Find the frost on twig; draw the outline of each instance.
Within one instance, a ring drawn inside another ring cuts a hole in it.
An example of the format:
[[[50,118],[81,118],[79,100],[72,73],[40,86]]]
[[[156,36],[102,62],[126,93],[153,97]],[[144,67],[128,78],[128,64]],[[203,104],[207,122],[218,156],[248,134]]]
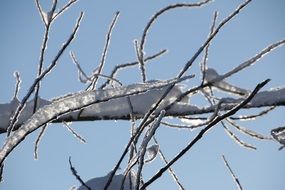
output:
[[[64,122],[63,121],[63,126],[65,126],[71,134],[73,134],[74,137],[78,139],[81,143],[86,143],[86,140],[79,134],[73,129],[70,127],[70,123]]]

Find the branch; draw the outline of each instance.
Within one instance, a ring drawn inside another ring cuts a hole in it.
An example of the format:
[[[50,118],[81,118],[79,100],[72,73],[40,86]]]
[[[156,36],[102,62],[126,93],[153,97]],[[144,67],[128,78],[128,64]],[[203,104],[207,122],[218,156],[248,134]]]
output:
[[[239,181],[239,180],[235,175],[228,163],[224,155],[222,155],[223,160],[228,170],[230,171],[231,175],[235,182],[238,187],[238,190],[242,190],[243,189]]]
[[[93,190],[88,186],[87,185],[81,178],[77,173],[76,169],[74,168],[71,162],[71,157],[69,157],[69,161],[70,169],[72,172],[72,173],[81,184],[83,186],[87,188],[89,190]]]
[[[41,127],[48,123],[53,121],[61,116],[65,115],[65,114],[80,110],[94,104],[108,101],[113,99],[125,97],[136,94],[143,93],[150,90],[160,88],[177,83],[177,82],[185,80],[190,77],[183,77],[185,78],[165,81],[163,82],[154,82],[147,84],[134,85],[130,85],[126,87],[120,87],[112,89],[103,90],[85,91],[64,97],[65,98],[60,98],[49,104],[40,109],[34,114],[17,130],[12,133],[7,139],[5,143],[0,151],[0,165],[8,155],[28,134]],[[77,113],[73,117],[77,118]]]
[[[129,103],[125,97],[111,99],[106,102],[97,103],[83,109],[82,113],[78,117],[78,112],[76,111],[71,112],[59,117],[52,121],[56,123],[66,122],[83,121],[110,120],[130,120],[132,116],[137,119],[141,119],[151,107],[155,101],[161,97],[163,91],[166,87],[160,89],[152,90],[147,90],[143,93],[133,94],[130,98],[132,105],[133,112],[131,115]],[[258,108],[260,107],[285,106],[285,88],[259,92],[250,102],[243,107],[243,109]],[[193,105],[177,102],[172,104],[171,108],[166,110],[165,116],[178,117],[182,117],[191,116],[210,113],[214,113],[218,105],[216,104],[205,107],[198,107]],[[7,133],[7,126],[11,115],[15,110],[19,102],[16,100],[12,100],[9,104],[0,104],[0,133]],[[17,123],[14,129],[18,129],[28,118],[32,116],[32,112],[29,107],[33,106],[32,99],[23,110]],[[227,104],[222,104],[219,110],[226,111],[231,109],[236,105],[241,102],[244,98],[232,99],[223,98],[227,100]],[[39,108],[53,103],[53,101],[47,101],[39,98]],[[178,88],[176,86],[170,96],[174,97],[180,94],[174,94]],[[197,126],[179,126],[182,128],[188,128],[192,129]],[[164,106],[168,107],[170,102],[164,101],[163,108]],[[142,108],[141,100],[147,100]],[[98,90],[102,93],[106,90]],[[207,125],[207,122],[203,123]],[[178,126],[172,126],[175,127],[180,127]]]
[[[136,61],[134,62],[133,62],[122,64],[115,66],[110,75],[110,78],[114,78],[119,70],[138,65],[139,63],[140,62]],[[148,61],[159,57],[163,54],[167,52],[167,51],[168,50],[164,49],[159,52],[144,59],[144,62],[147,63],[148,63]],[[104,89],[111,81],[112,80],[108,80],[98,89]]]
[[[97,74],[100,75],[102,71],[103,67],[104,66],[107,53],[111,38],[111,35],[114,27],[116,23],[119,16],[120,12],[116,12],[115,16],[112,21],[107,34],[106,39],[106,40],[103,52],[100,63],[99,65]],[[93,80],[91,85],[91,89],[94,90],[96,88],[96,84],[98,79],[98,76],[95,76]]]

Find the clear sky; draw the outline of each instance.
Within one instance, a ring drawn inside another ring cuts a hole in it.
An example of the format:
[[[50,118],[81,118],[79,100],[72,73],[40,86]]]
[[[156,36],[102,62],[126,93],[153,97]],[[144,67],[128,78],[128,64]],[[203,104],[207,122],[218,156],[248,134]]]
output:
[[[126,0],[122,2],[108,0],[104,1],[81,0],[55,22],[51,31],[47,52],[45,66],[49,65],[61,45],[69,36],[81,10],[85,15],[75,41],[71,45],[61,58],[56,68],[44,79],[40,93],[41,98],[47,99],[86,89],[77,79],[77,71],[69,56],[69,51],[74,51],[84,70],[89,74],[98,65],[109,25],[116,11],[122,12],[113,33],[111,43],[103,73],[108,74],[115,65],[137,60],[133,45],[134,39],[139,39],[148,20],[155,12],[167,5],[179,1],[136,1]],[[34,144],[38,131],[32,134],[11,153],[5,163],[4,183],[0,184],[0,190],[67,189],[79,183],[69,171],[68,156],[72,157],[73,164],[84,180],[105,175],[113,168],[128,141],[130,124],[128,121],[97,121],[76,123],[72,125],[75,130],[87,139],[87,144],[82,144],[76,139],[60,124],[51,124],[40,144],[39,159],[34,161],[33,154]],[[274,142],[253,140],[241,134],[237,133],[241,139],[257,146],[258,150],[254,151],[240,147],[226,134],[221,125],[217,125],[179,161],[172,167],[186,189],[236,189],[235,185],[224,165],[221,156],[225,155],[245,189],[266,189],[283,190],[285,185],[285,152],[276,150],[280,147]],[[147,67],[148,79],[166,79],[174,77],[191,57],[208,35],[214,10],[219,10],[218,22],[225,17],[243,1],[217,0],[200,9],[182,9],[172,10],[160,18],[150,31],[146,45],[146,54],[150,55],[166,48],[169,52],[159,59],[153,60]],[[12,73],[19,70],[22,80],[20,98],[24,96],[36,75],[37,67],[44,29],[34,1],[2,0],[0,8],[1,25],[0,34],[0,103],[9,102],[13,96],[15,81]],[[225,27],[220,32],[213,42],[210,51],[208,64],[219,72],[224,73],[253,56],[268,45],[285,37],[285,2],[281,0],[255,0]],[[246,89],[253,89],[258,82],[268,78],[273,79],[264,89],[285,85],[284,71],[285,49],[283,46],[254,65],[227,80]],[[191,140],[198,131],[192,132],[167,128],[160,126],[157,137],[161,144],[161,148],[169,160]],[[268,135],[271,129],[284,125],[284,108],[279,108],[262,118],[241,123],[241,125]],[[121,72],[117,77],[125,84],[140,82],[139,68],[132,68]],[[176,185],[166,172],[162,177],[148,189],[176,189]],[[146,180],[150,177],[164,164],[157,158],[151,165],[146,165],[143,175]],[[197,84],[200,78],[199,73],[194,80],[187,81],[185,89]],[[200,57],[187,74],[198,73]],[[42,6],[46,11],[50,6],[49,1],[43,1]],[[199,99],[194,99],[192,103],[203,104]],[[4,133],[0,137],[2,143],[6,137]],[[245,113],[257,113],[259,110],[253,110]],[[60,8],[66,1],[59,1]]]

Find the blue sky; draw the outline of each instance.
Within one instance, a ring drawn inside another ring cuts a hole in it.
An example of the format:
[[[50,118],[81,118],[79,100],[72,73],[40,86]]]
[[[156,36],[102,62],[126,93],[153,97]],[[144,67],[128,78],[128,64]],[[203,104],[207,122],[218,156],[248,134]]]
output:
[[[41,142],[38,161],[33,159],[33,145],[38,132],[33,133],[11,153],[6,161],[4,177],[5,182],[0,185],[0,190],[65,189],[79,184],[69,170],[68,157],[71,156],[74,165],[84,180],[97,176],[104,176],[113,168],[128,140],[130,124],[128,121],[97,121],[76,123],[71,126],[87,139],[87,144],[82,144],[76,139],[60,124],[51,124]],[[41,97],[48,99],[84,89],[84,85],[77,80],[77,71],[69,56],[69,51],[74,51],[84,70],[89,73],[98,65],[105,40],[105,34],[116,11],[122,12],[113,33],[111,43],[103,73],[108,74],[115,65],[136,60],[133,44],[134,39],[139,39],[148,20],[155,12],[167,5],[177,1],[146,1],[140,2],[128,0],[120,3],[111,0],[101,1],[81,0],[54,23],[51,33],[47,51],[45,66],[49,64],[64,41],[68,38],[80,11],[86,12],[76,39],[61,58],[55,70],[44,79],[40,93]],[[258,146],[257,152],[242,148],[232,141],[218,124],[184,157],[172,167],[186,189],[232,189],[236,188],[222,161],[221,154],[225,155],[245,189],[284,189],[285,163],[285,151],[278,151],[278,143],[252,140],[245,136],[239,135],[243,140]],[[214,11],[219,10],[219,22],[243,1],[218,0],[200,9],[180,9],[169,12],[160,18],[150,30],[145,50],[147,55],[155,53],[164,48],[168,49],[168,53],[160,58],[152,61],[147,67],[148,79],[165,79],[174,77],[207,37]],[[20,95],[22,99],[35,77],[44,28],[33,1],[2,0],[0,8],[1,25],[0,36],[0,55],[1,59],[0,80],[0,103],[9,102],[12,96],[15,82],[12,72],[19,71],[22,79]],[[213,41],[210,51],[208,64],[219,72],[224,73],[253,56],[268,45],[285,37],[284,11],[285,3],[281,0],[270,1],[262,0],[255,0],[225,27]],[[264,58],[253,67],[246,69],[227,80],[246,89],[252,89],[259,82],[267,78],[273,79],[264,89],[285,85],[284,70],[285,48],[282,47]],[[158,131],[157,137],[167,158],[171,158],[192,139],[197,132],[170,129],[162,126]],[[268,135],[271,129],[284,125],[284,116],[280,107],[265,117],[242,123],[246,127]],[[117,76],[125,84],[140,82],[139,68],[126,69]],[[167,172],[148,189],[177,189],[175,184]],[[145,167],[144,178],[148,179],[164,164],[157,158],[152,164]],[[197,61],[187,74],[199,73],[199,61]],[[198,74],[196,78],[186,83],[188,89],[198,83],[200,78]],[[42,7],[47,10],[51,4],[44,0]],[[5,135],[0,135],[1,143],[5,139]],[[255,113],[259,110],[252,110],[244,113]],[[199,98],[192,103],[201,104]],[[59,7],[66,3],[60,0]]]

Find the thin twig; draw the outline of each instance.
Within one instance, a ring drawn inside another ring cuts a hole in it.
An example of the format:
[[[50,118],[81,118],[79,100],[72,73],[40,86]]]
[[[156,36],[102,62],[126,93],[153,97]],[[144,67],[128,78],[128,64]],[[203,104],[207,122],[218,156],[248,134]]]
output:
[[[242,133],[254,138],[261,140],[272,140],[272,138],[267,136],[265,136],[249,129],[239,126],[239,125],[228,118],[227,117],[226,121],[235,128],[239,131],[242,132]]]
[[[141,71],[142,81],[144,83],[145,83],[147,79],[146,75],[146,71],[144,62],[143,61],[139,61],[144,57],[141,54],[141,52],[139,48],[139,44],[138,40],[135,40],[134,42],[134,46],[138,61],[140,70]]]
[[[212,43],[208,43],[205,49],[205,52],[203,60],[200,65],[200,67],[202,75],[202,79],[201,81],[203,82],[201,82],[203,85],[205,78],[205,72],[207,68],[207,64],[209,52],[209,48],[211,44]],[[216,26],[216,21],[218,16],[218,12],[216,10],[214,13],[212,24],[210,30],[209,36],[214,32],[215,24]]]
[[[185,189],[181,183],[171,167],[169,167],[168,170],[170,174],[171,175],[178,186],[179,190],[183,190]],[[163,162],[164,162],[167,166],[168,162],[161,149],[162,148],[159,148],[159,152],[158,152]],[[159,144],[155,136],[153,136],[154,142],[157,144]]]
[[[3,182],[3,174],[4,168],[4,164],[3,162],[0,166],[0,182]]]
[[[122,85],[122,84],[119,80],[109,77],[109,76],[97,73],[95,73],[91,76],[90,77],[84,72],[75,56],[76,55],[72,52],[70,52],[70,55],[74,64],[75,64],[78,70],[79,75],[79,79],[82,83],[83,82],[81,78],[82,74],[85,77],[86,81],[92,82],[92,78],[96,77],[100,77],[108,79],[108,80],[117,82],[121,87]],[[85,81],[84,82],[85,84]]]
[[[110,75],[110,78],[114,78],[119,70],[129,67],[135,66],[139,64],[139,63],[140,62],[136,61],[134,62],[133,62],[122,64],[115,66]],[[147,63],[148,63],[148,61],[161,56],[163,54],[167,52],[167,51],[168,50],[164,49],[159,52],[146,58],[145,58],[144,62]],[[98,89],[102,89],[106,87],[106,86],[112,81],[108,80]]]
[[[235,142],[241,146],[252,150],[256,150],[257,148],[254,146],[247,143],[243,141],[232,132],[226,125],[223,121],[221,123],[223,127],[227,133],[234,141]]]
[[[251,115],[247,115],[235,117],[230,117],[231,120],[243,120],[243,121],[247,120],[251,120],[256,119],[256,118],[264,115],[268,113],[276,108],[276,106],[273,106],[269,107],[270,108],[264,110],[259,113]]]
[[[264,56],[273,50],[280,46],[285,44],[285,39],[284,39],[282,40],[281,40],[268,46],[259,53],[253,57],[246,61],[241,64],[225,74],[220,77],[222,78],[218,80],[222,80],[229,77],[230,76],[250,66],[251,66],[258,61]]]
[[[70,169],[72,173],[81,184],[82,185],[88,189],[88,190],[92,190],[81,178],[77,173],[76,169],[74,168],[71,162],[71,157],[69,157],[69,161]]]
[[[167,122],[163,121],[160,123],[168,127],[173,128],[184,129],[188,129],[192,130],[194,128],[190,125],[191,126],[188,125],[174,124]]]
[[[256,87],[249,95],[246,99],[244,99],[241,103],[237,105],[232,109],[224,114],[220,116],[217,116],[212,122],[199,132],[197,136],[183,149],[165,166],[162,168],[141,187],[141,189],[144,189],[156,180],[170,167],[186,153],[202,138],[205,133],[218,123],[224,119],[234,114],[250,101],[255,95],[263,86],[269,82],[269,80],[266,80],[261,83],[259,83]]]
[[[243,189],[240,182],[239,181],[239,180],[234,173],[226,159],[224,155],[222,155],[223,160],[225,165],[230,172],[232,177],[238,188],[238,190],[242,190]]]
[[[76,66],[78,70],[79,76],[80,74],[81,73],[86,79],[90,79],[89,78],[82,68],[81,67],[77,59],[76,58],[75,54],[71,51],[70,52],[70,57],[71,57],[73,62]]]
[[[112,21],[107,34],[106,37],[106,39],[104,49],[102,55],[101,60],[99,65],[97,74],[101,74],[103,67],[105,63],[106,56],[108,51],[108,49],[111,39],[112,32],[115,25],[119,16],[120,12],[118,10],[115,15]],[[93,91],[96,87],[96,85],[98,78],[99,77],[95,77],[92,82],[91,88]]]
[[[148,33],[150,28],[158,18],[159,17],[165,13],[171,10],[178,8],[183,8],[200,7],[205,4],[206,4],[211,1],[210,0],[206,0],[198,3],[181,3],[170,5],[160,10],[153,16],[151,18],[144,29],[141,39],[139,49],[139,53],[140,57],[138,61],[139,61],[141,65],[144,65],[144,46],[146,41],[147,33]]]
[[[34,159],[36,159],[37,161],[38,157],[38,152],[39,144],[41,140],[44,135],[45,132],[48,126],[49,125],[46,125],[42,127],[39,133],[35,142],[34,151]]]
[[[70,127],[68,123],[67,122],[63,122],[64,125],[62,126],[64,126],[69,130],[67,131],[71,132],[74,136],[75,137],[82,143],[86,143],[86,141],[83,137]]]
[[[45,16],[44,15],[44,11],[43,11],[39,2],[39,0],[35,0],[36,5],[41,17],[42,21],[45,25],[46,26]]]
[[[11,132],[12,130],[13,132],[16,123],[18,119],[18,117],[23,109],[28,99],[34,91],[36,86],[56,65],[58,61],[58,60],[75,37],[78,30],[80,26],[80,23],[83,17],[84,13],[82,12],[81,12],[79,17],[73,30],[73,31],[70,36],[67,40],[62,46],[53,60],[49,67],[42,72],[41,75],[36,78],[31,86],[28,91],[28,92],[19,105],[16,110],[11,120],[10,121],[9,127],[7,129],[7,136],[9,136]]]
[[[75,3],[79,0],[69,0],[69,2],[59,11],[53,15],[52,20],[54,20],[59,16],[65,12],[67,10]]]
[[[41,75],[43,68],[45,52],[46,52],[50,29],[52,24],[52,17],[55,11],[57,3],[57,0],[53,0],[53,2],[52,7],[50,11],[46,13],[42,10],[38,0],[36,0],[36,3],[41,16],[42,16],[42,21],[44,22],[45,26],[45,30],[42,44],[40,52],[40,56],[38,66],[37,78],[38,77]],[[36,86],[35,89],[34,102],[33,113],[35,113],[37,108],[39,91],[40,89],[41,81],[39,81]]]

